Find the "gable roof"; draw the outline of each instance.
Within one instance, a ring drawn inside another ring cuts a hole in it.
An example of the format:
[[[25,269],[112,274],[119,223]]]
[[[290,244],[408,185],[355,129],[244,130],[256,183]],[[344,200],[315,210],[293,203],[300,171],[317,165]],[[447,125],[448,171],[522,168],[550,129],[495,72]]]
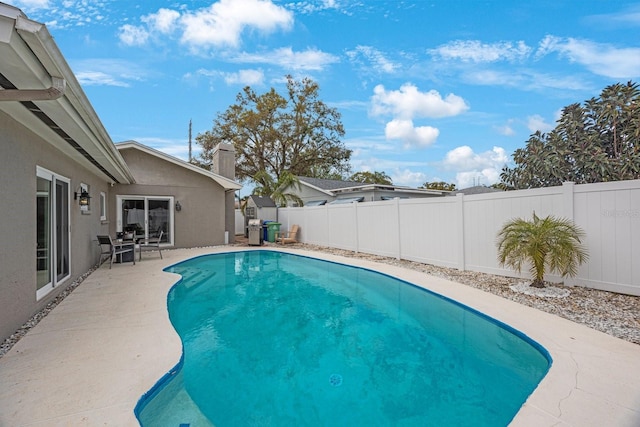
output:
[[[275,202],[269,197],[264,196],[250,195],[249,198],[251,198],[255,205],[260,208],[267,207],[274,207],[275,209],[276,205]]]
[[[0,93],[0,109],[76,162],[90,169],[99,171],[112,183],[135,183],[131,173],[90,103],[77,80],[44,24],[29,20],[20,9],[0,2]]]
[[[363,183],[355,181],[348,181],[338,180],[324,179],[305,177],[298,177],[301,183],[318,190],[332,194],[329,192],[336,190],[353,187],[362,186]]]
[[[195,165],[142,144],[136,141],[131,140],[129,141],[121,142],[116,144],[116,148],[119,150],[130,149],[135,149],[179,166],[205,176],[210,178],[216,182],[226,190],[224,191],[235,191],[241,189],[242,185],[235,181],[214,173]]]

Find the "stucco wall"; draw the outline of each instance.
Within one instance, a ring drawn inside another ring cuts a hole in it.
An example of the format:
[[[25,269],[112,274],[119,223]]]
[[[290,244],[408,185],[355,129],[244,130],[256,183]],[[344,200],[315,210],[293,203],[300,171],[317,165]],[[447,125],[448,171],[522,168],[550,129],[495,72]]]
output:
[[[134,148],[128,148],[119,150],[136,180],[136,184],[128,185],[117,185],[112,188],[109,204],[110,232],[115,236],[116,228],[117,204],[116,199],[117,195],[142,196],[171,196],[181,203],[182,210],[174,213],[174,247],[192,247],[224,244],[226,225],[225,194],[224,189],[217,183],[208,177]],[[234,237],[234,228],[230,227],[229,239]],[[233,213],[233,193],[231,193],[231,216]]]
[[[92,173],[0,111],[0,211],[1,215],[0,230],[0,341],[10,335],[79,276],[87,272],[98,261],[99,251],[95,235],[107,232],[107,226],[100,223],[98,208],[100,191],[108,192],[107,182],[102,177]],[[36,299],[36,166],[45,168],[70,180],[70,227],[71,233],[70,268],[71,276],[38,302]],[[73,201],[73,193],[82,182],[89,185],[92,198],[92,213],[82,216],[77,201]]]

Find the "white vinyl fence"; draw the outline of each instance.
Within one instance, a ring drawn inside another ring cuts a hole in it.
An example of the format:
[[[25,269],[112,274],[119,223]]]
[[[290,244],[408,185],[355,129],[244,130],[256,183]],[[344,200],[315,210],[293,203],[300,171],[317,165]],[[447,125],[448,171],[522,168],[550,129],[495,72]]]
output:
[[[563,280],[567,285],[577,285],[640,296],[640,180],[604,183],[576,185],[568,183],[558,187],[440,198],[410,199],[297,208],[279,208],[278,217],[282,229],[289,229],[294,224],[300,225],[299,240],[306,243],[410,260],[434,265],[515,277],[530,277],[526,270],[520,275],[499,265],[497,261],[496,235],[506,221],[518,217],[530,220],[534,211],[540,217],[551,215],[571,219],[586,232],[586,244],[590,260],[581,266],[576,277]],[[560,277],[549,276],[548,280],[561,281]]]

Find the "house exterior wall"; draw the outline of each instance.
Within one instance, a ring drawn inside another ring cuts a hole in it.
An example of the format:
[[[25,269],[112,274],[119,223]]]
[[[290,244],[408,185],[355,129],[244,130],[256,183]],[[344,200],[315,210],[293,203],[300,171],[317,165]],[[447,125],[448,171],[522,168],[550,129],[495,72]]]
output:
[[[112,189],[109,202],[109,215],[113,220],[109,222],[109,230],[113,236],[117,230],[117,203],[116,199],[117,195],[138,196],[167,196],[174,197],[174,205],[170,207],[174,212],[174,247],[181,248],[225,244],[225,231],[229,230],[229,240],[232,241],[234,235],[233,192],[226,196],[222,187],[210,178],[134,148],[120,149],[120,152],[135,178],[136,183],[128,185],[115,185]],[[231,197],[231,218],[227,221],[227,197]],[[175,202],[180,202],[182,208],[180,212],[175,212]],[[227,222],[231,223],[231,228],[227,228]]]
[[[326,194],[326,193],[316,190],[305,185],[301,184],[299,189],[294,187],[288,187],[287,192],[298,194],[305,204],[310,201],[325,200],[328,202],[335,200],[335,197]]]
[[[107,225],[101,223],[98,206],[100,192],[109,192],[106,178],[93,173],[77,163],[4,113],[0,111],[0,201],[0,215],[3,219],[0,223],[2,242],[0,246],[0,322],[0,341],[10,335],[75,280],[96,265],[99,255],[99,248],[96,241],[96,235],[107,231]],[[38,301],[36,295],[36,170],[38,166],[69,179],[70,239],[70,277]],[[87,184],[92,197],[90,214],[82,214],[77,201],[73,200],[73,192],[77,190],[81,182]]]

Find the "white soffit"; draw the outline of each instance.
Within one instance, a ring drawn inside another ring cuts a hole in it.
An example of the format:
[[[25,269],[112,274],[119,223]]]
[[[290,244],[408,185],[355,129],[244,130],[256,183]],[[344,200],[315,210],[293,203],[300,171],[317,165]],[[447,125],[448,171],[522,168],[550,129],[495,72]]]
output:
[[[55,100],[21,102],[15,101],[0,101],[0,108],[17,121],[79,163],[91,170],[97,169],[106,176],[107,181],[126,183],[133,183],[133,176],[111,140],[61,53],[44,25],[27,19],[24,15],[10,12],[18,10],[0,3],[0,72],[11,85],[18,89],[35,90],[52,87],[52,77],[63,78],[66,84],[66,90],[63,96]]]

